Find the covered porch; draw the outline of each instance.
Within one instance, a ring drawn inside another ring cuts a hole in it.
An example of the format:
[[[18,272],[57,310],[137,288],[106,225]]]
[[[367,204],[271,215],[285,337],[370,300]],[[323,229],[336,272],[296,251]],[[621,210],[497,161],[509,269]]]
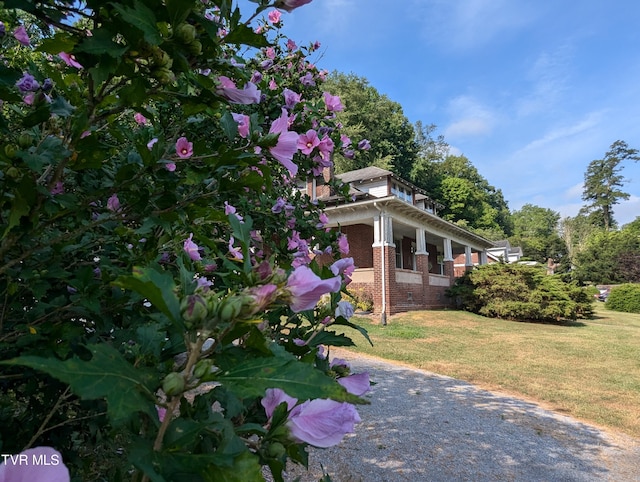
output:
[[[454,258],[462,253],[468,261],[469,269],[473,266],[472,259],[473,252],[486,264],[486,249],[492,246],[491,242],[473,234],[426,211],[393,197],[329,207],[325,211],[329,218],[330,226],[338,229],[347,235],[356,268],[348,289],[357,297],[365,297],[373,301],[374,312],[385,315],[410,310],[447,307],[451,303],[444,293],[454,282]]]

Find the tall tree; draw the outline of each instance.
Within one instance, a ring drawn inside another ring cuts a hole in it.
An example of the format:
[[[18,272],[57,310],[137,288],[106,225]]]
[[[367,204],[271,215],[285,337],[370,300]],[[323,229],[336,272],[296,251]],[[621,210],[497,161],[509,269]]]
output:
[[[613,143],[603,159],[593,160],[588,167],[584,179],[584,189],[582,199],[587,202],[586,211],[593,214],[600,222],[606,231],[616,226],[613,216],[613,206],[621,200],[629,199],[629,194],[621,190],[626,180],[621,174],[623,167],[622,162],[628,159],[639,160],[638,151],[629,147],[624,141],[618,140]]]
[[[387,169],[406,179],[410,179],[411,169],[417,158],[418,150],[413,126],[404,114],[400,104],[391,100],[385,95],[379,93],[366,78],[334,71],[328,78],[323,87],[339,96],[346,108],[337,114],[339,121],[344,125],[343,132],[353,139],[369,139],[371,147],[368,151],[359,150],[354,158],[347,158],[337,153],[334,159],[338,173],[374,165]]]
[[[557,230],[560,217],[558,212],[530,204],[525,204],[521,209],[516,211],[512,214],[513,228],[513,235],[510,239],[512,245],[517,245],[521,246],[526,257],[545,264],[550,257],[557,262],[567,255],[567,249]]]

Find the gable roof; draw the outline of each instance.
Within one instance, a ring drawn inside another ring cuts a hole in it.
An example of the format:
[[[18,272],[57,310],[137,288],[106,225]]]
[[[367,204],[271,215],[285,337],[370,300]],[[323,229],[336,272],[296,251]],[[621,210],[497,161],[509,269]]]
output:
[[[389,176],[393,176],[393,172],[374,166],[370,166],[368,167],[346,172],[341,174],[337,174],[335,177],[346,183],[357,182],[362,182],[380,178]]]

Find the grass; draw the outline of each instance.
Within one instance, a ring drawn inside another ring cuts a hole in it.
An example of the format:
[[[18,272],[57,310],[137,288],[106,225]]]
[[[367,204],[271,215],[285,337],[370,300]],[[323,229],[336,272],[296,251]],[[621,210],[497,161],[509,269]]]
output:
[[[367,330],[375,346],[370,346],[363,338],[350,332],[358,346],[349,350],[403,363],[440,374],[468,381],[486,388],[523,396],[540,402],[546,407],[594,424],[619,431],[640,438],[640,315],[608,311],[598,304],[595,319],[575,323],[571,326],[525,323],[486,318],[461,311],[421,311],[391,316],[386,327],[381,326],[377,317],[353,319]]]

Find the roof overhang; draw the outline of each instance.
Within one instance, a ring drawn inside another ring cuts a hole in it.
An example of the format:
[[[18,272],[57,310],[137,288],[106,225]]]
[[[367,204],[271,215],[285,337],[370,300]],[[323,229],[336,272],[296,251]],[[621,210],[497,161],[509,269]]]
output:
[[[417,227],[423,227],[426,231],[433,232],[439,235],[446,236],[459,243],[465,242],[479,249],[487,249],[495,247],[494,243],[465,229],[424,210],[412,205],[393,196],[381,198],[374,198],[332,206],[327,206],[324,210],[329,218],[329,226],[343,224],[340,219],[349,219],[353,222],[357,222],[357,218],[368,219],[377,211],[384,211],[400,221],[409,222]]]

